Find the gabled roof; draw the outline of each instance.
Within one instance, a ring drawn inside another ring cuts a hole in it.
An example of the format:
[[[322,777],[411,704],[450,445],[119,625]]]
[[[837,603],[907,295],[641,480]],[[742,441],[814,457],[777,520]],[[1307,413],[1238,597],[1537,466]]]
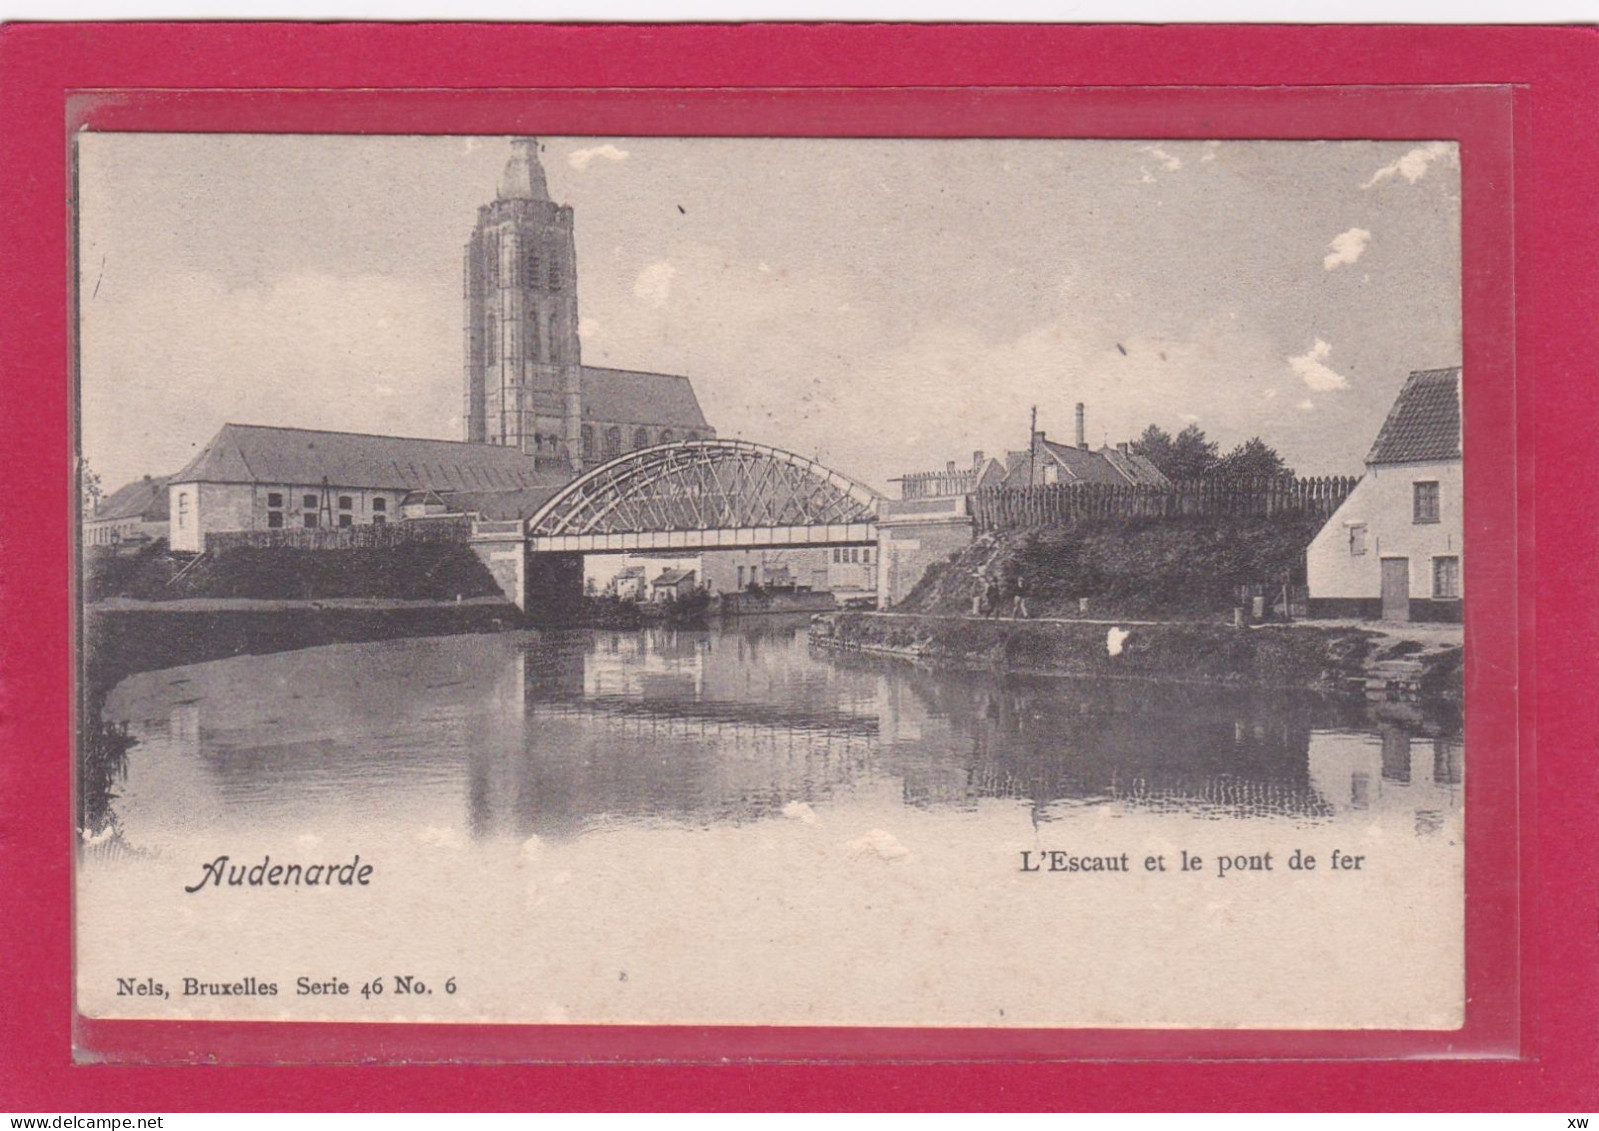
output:
[[[582,366],[582,412],[585,420],[626,424],[640,424],[707,431],[709,427],[698,402],[689,377],[588,366]]]
[[[1099,452],[1125,479],[1129,483],[1134,485],[1164,487],[1170,486],[1170,480],[1145,456],[1129,451],[1124,453],[1118,449],[1106,446]]]
[[[1403,386],[1366,459],[1367,464],[1397,463],[1461,459],[1461,417],[1459,391],[1460,367],[1411,372]]]
[[[1128,481],[1102,454],[1043,439],[1040,444],[1048,457],[1067,473],[1066,481],[1122,485]]]
[[[652,584],[656,586],[671,586],[694,580],[695,571],[670,568],[664,568],[661,574],[657,576]]]
[[[226,424],[189,464],[171,479],[175,482],[242,483],[299,485],[318,484],[325,478],[331,486],[376,489],[431,489],[441,491],[500,491],[559,485],[571,474],[537,469],[535,459],[513,448],[462,442],[236,424]]]
[[[169,493],[166,489],[171,477],[147,477],[124,486],[102,500],[94,513],[84,517],[89,522],[122,521],[132,519],[152,522],[169,521]]]

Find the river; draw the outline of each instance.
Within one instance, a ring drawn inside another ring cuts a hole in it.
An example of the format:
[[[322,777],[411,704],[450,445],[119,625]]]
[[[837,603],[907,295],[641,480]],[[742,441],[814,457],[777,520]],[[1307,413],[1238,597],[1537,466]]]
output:
[[[820,653],[807,643],[802,619],[754,618],[715,629],[483,634],[321,647],[136,674],[113,689],[104,714],[136,740],[110,806],[110,832],[79,863],[80,999],[91,1014],[565,1021],[1015,1024],[1452,1025],[1459,1015],[1463,753],[1457,732],[1370,720],[1363,709],[1309,698],[1146,683],[1099,684],[926,670],[894,660]],[[376,868],[370,886],[345,890],[185,889],[218,854],[235,862],[345,860],[357,853]],[[167,978],[270,976],[284,991],[270,1001],[151,1003],[114,994],[115,978],[149,969]],[[301,1000],[292,991],[298,977],[361,979],[406,970],[459,987],[445,1001]],[[1407,939],[1408,960],[1389,970],[1350,959],[1394,938]],[[1125,870],[1065,871],[1071,858],[1124,864]]]

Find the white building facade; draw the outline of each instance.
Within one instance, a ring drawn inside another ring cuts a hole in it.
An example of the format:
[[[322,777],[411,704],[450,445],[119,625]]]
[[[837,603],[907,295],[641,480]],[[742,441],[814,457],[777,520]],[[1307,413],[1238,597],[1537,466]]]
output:
[[[1307,552],[1308,609],[1312,617],[1347,617],[1401,621],[1461,621],[1463,595],[1463,484],[1460,433],[1459,368],[1413,372],[1401,391],[1366,461],[1366,474],[1312,542]]]

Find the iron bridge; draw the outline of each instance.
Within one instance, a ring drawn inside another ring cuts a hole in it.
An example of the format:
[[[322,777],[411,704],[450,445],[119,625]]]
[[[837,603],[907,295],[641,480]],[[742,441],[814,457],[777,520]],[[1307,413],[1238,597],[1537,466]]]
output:
[[[669,443],[630,452],[579,476],[548,501],[525,525],[528,549],[532,553],[734,549],[868,544],[877,542],[878,492],[813,460],[774,447],[742,440],[717,439]]]

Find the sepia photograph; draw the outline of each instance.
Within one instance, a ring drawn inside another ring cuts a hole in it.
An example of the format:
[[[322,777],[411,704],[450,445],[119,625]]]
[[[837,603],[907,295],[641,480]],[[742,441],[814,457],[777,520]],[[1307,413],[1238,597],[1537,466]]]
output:
[[[73,137],[75,410],[80,511],[74,928],[76,1008],[86,1018],[602,1025],[1457,1030],[1465,1017],[1461,169],[1455,141],[463,136],[88,131]]]

